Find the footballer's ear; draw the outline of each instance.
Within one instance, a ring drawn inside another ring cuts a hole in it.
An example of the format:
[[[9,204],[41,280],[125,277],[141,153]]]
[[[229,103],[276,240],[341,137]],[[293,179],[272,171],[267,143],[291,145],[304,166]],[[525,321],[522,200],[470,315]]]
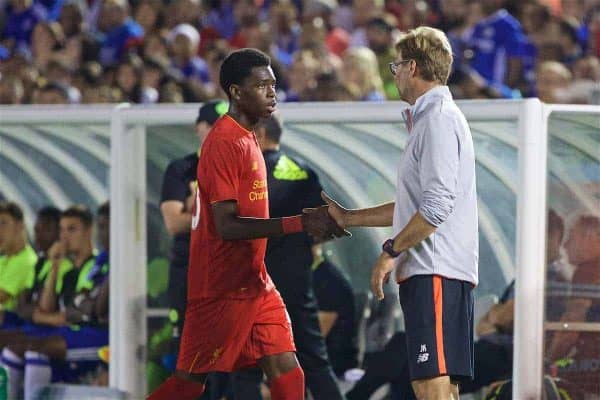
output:
[[[239,85],[235,84],[231,84],[229,88],[229,92],[230,98],[235,100],[239,101],[241,97],[241,89]]]

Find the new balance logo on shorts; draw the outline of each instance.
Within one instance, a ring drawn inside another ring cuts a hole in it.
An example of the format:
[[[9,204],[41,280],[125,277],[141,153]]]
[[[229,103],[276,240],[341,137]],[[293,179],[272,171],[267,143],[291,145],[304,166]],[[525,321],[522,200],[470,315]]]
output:
[[[421,344],[420,352],[417,357],[417,364],[423,363],[428,361],[429,359],[429,354],[427,351],[427,347],[425,344]]]

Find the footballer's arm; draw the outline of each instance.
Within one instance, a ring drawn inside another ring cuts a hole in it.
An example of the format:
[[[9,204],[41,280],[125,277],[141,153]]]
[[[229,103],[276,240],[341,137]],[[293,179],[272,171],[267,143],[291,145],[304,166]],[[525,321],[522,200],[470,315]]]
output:
[[[300,216],[296,216],[284,218],[273,218],[267,219],[263,218],[243,217],[239,216],[238,205],[236,201],[226,201],[216,202],[212,204],[212,210],[216,229],[220,237],[224,240],[247,240],[280,236],[289,233],[299,232],[303,231],[317,237],[334,236],[340,237],[346,235],[346,232],[338,227],[329,216],[326,205],[309,214],[304,214]],[[286,223],[292,219],[296,220],[295,221],[297,228],[292,230],[286,228]]]

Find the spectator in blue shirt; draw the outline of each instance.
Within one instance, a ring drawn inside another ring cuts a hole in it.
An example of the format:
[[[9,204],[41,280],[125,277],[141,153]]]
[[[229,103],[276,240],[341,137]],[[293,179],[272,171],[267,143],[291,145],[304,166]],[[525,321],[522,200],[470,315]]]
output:
[[[57,21],[60,16],[64,2],[64,0],[35,0],[35,6],[43,15],[45,20],[52,21]]]
[[[99,30],[103,33],[100,38],[100,48],[99,61],[104,66],[108,66],[117,64],[127,50],[141,43],[143,39],[144,32],[142,27],[129,16],[128,4],[126,0],[105,0],[103,3],[98,23]]]
[[[522,65],[523,49],[526,38],[520,23],[506,9],[500,8],[504,0],[483,0],[482,8],[485,18],[475,25],[471,31],[467,33],[466,45],[473,52],[470,65],[474,69],[490,83],[495,84],[505,84],[512,88],[518,87],[522,81]]]
[[[6,24],[3,33],[4,45],[10,50],[25,54],[29,54],[32,33],[35,26],[44,17],[40,13],[34,6],[32,0],[11,0],[10,4],[7,8],[8,10],[6,20]]]
[[[238,27],[234,13],[233,5],[231,1],[208,1],[211,8],[203,20],[203,26],[214,28],[222,38],[229,39],[233,38],[238,29]]]

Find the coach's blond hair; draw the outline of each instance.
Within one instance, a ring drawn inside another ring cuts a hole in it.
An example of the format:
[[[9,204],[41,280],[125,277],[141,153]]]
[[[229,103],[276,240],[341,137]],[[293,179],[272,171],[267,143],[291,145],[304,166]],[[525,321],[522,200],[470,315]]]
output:
[[[442,84],[446,84],[449,76],[453,59],[451,46],[445,34],[440,30],[433,28],[424,26],[410,30],[401,37],[396,45],[396,49],[402,56],[404,60],[411,59],[415,60],[419,68],[421,78],[428,81],[436,81]]]

